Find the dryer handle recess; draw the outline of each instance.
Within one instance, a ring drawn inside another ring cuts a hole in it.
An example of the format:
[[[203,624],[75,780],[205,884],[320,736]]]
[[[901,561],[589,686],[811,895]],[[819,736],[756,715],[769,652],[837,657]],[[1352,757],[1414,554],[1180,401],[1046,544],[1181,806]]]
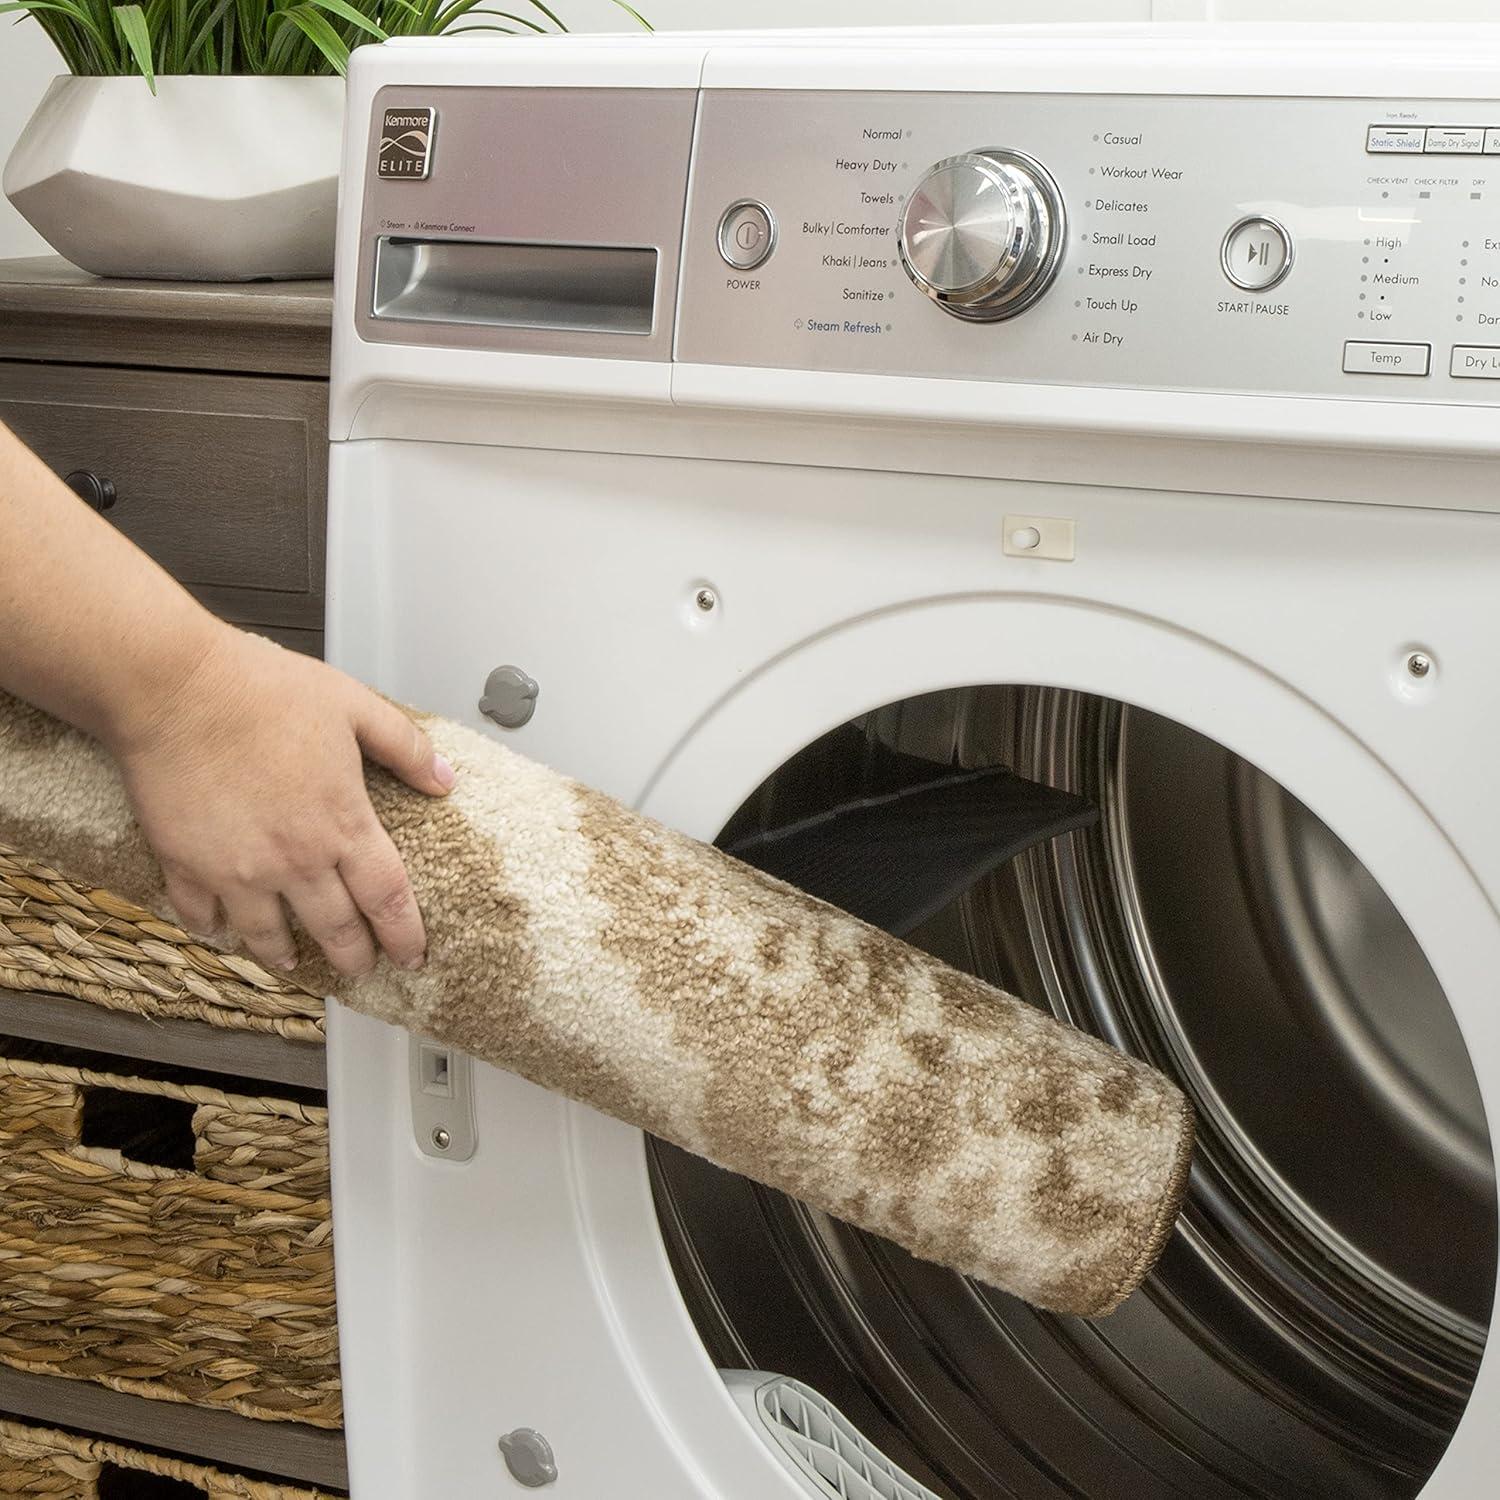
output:
[[[439,239],[381,236],[376,245],[372,312],[377,319],[477,326],[650,335],[656,296],[658,252],[656,248]]]

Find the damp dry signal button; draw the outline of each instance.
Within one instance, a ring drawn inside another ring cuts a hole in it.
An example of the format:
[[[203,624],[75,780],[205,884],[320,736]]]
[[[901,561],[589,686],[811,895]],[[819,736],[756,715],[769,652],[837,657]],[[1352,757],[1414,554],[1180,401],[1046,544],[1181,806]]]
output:
[[[717,243],[720,256],[732,268],[743,271],[753,270],[763,264],[775,249],[776,237],[775,221],[769,209],[755,200],[742,200],[728,206],[718,224]]]
[[[1481,127],[1430,127],[1425,131],[1425,154],[1482,154],[1486,131]]]

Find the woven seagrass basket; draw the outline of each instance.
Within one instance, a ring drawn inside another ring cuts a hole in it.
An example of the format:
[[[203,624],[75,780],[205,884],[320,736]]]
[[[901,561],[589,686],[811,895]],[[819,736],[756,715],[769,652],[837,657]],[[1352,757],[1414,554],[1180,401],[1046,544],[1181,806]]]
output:
[[[324,1002],[287,979],[270,974],[252,960],[208,949],[178,928],[106,890],[91,889],[65,880],[58,872],[0,842],[0,987],[62,994],[84,999],[106,1008],[150,1017],[194,1020],[224,1028],[275,1033],[297,1040],[322,1042]]]
[[[234,1475],[164,1455],[142,1452],[116,1443],[0,1420],[0,1496],[48,1497],[52,1500],[100,1500],[102,1481],[115,1477],[109,1471],[156,1476],[196,1488],[209,1500],[331,1500],[326,1492]]]
[[[183,1082],[149,1065],[111,1071],[58,1059],[52,1050],[9,1041],[0,1052],[0,1361],[19,1369],[86,1380],[144,1396],[233,1411],[250,1417],[334,1428],[341,1424],[326,1109],[316,1104],[238,1094],[202,1082]]]

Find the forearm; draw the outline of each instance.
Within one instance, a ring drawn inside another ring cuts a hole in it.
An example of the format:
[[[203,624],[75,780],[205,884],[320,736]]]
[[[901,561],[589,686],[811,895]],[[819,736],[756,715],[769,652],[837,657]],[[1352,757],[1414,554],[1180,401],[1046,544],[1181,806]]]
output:
[[[84,504],[7,429],[0,424],[0,686],[110,744],[122,744],[149,727],[155,706],[167,692],[187,681],[223,627],[153,561]]]

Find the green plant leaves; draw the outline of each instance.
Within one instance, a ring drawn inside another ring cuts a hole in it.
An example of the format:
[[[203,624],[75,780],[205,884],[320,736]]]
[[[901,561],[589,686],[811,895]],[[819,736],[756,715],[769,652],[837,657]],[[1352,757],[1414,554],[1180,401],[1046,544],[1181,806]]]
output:
[[[623,11],[630,17],[643,29],[647,31],[655,31],[650,22],[625,0],[612,0],[616,7]]]
[[[558,32],[566,32],[568,28],[561,19],[541,0],[529,0],[530,4],[550,21]]]
[[[341,75],[346,72],[350,45],[311,0],[273,11],[268,20],[268,28],[272,28],[272,41],[267,60],[267,71],[274,73],[302,71],[285,68],[284,63],[296,32],[302,33],[336,73]]]
[[[126,71],[104,65],[115,56],[116,38],[101,31],[97,19],[72,0],[8,0],[0,6],[0,14],[18,11],[30,12],[57,47],[71,71],[77,74]]]
[[[190,10],[188,27],[181,42],[180,57],[182,64],[176,71],[218,72],[214,40],[214,34],[234,5],[235,0],[215,0],[214,4],[201,4]],[[195,60],[207,65],[192,69],[185,65]]]
[[[155,93],[158,76],[180,74],[343,74],[353,47],[395,36],[433,35],[481,30],[531,34],[568,30],[553,0],[499,0],[502,10],[478,0],[135,0],[117,5],[110,0],[0,0],[0,14],[27,13],[47,32],[71,73],[97,76],[140,74]],[[648,31],[649,25],[627,0],[612,2]]]
[[[378,22],[363,13],[346,0],[307,0],[307,3],[344,20],[354,27],[381,41],[386,40],[388,35]]]
[[[156,91],[151,37],[144,11],[138,4],[112,6],[112,16],[115,27],[129,49],[131,55],[154,95]]]

